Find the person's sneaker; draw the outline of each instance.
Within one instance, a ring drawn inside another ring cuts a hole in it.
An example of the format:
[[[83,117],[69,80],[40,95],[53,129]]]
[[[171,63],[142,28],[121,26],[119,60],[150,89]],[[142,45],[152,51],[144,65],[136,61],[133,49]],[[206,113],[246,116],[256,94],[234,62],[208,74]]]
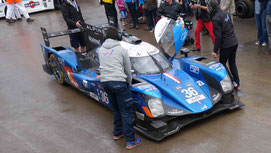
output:
[[[263,47],[267,46],[267,43],[263,42],[262,45]]]
[[[6,19],[6,22],[10,23],[14,23],[15,21],[12,19]]]
[[[258,41],[254,43],[257,45],[260,45],[260,42]]]
[[[130,142],[126,142],[126,149],[131,149],[137,146],[137,145],[141,144],[142,141],[141,138],[136,138],[135,141]]]
[[[193,48],[192,50],[191,48],[191,51],[196,52],[200,52],[200,49]]]
[[[132,29],[136,27],[134,24],[130,24],[129,27],[129,29]]]
[[[122,25],[125,26],[127,24],[123,21],[122,20]]]
[[[125,135],[121,134],[118,136],[113,136],[113,140],[118,140]]]
[[[139,25],[137,24],[135,27],[135,29],[139,29]]]
[[[154,32],[154,28],[151,28],[153,29],[149,31],[153,33]]]
[[[35,20],[31,18],[29,18],[25,21],[29,22],[33,22]]]
[[[237,91],[240,91],[241,89],[239,85],[234,81],[233,80],[233,85],[236,90],[237,88]]]

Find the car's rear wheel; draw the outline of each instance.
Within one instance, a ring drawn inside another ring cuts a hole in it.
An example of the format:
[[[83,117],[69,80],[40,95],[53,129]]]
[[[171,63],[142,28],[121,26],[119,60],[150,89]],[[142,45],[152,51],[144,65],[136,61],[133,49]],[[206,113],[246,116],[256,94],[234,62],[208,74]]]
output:
[[[49,64],[56,79],[58,83],[62,84],[63,85],[67,84],[65,82],[63,69],[62,71],[61,66],[55,57],[55,55],[53,54],[51,54],[49,60]]]

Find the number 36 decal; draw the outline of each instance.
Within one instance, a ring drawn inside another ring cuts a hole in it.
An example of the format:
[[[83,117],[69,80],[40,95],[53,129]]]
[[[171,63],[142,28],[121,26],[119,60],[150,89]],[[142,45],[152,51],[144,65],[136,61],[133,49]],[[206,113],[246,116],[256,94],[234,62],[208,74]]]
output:
[[[194,96],[198,95],[198,93],[196,90],[195,91],[193,87],[190,87],[186,89],[182,89],[181,92],[184,93],[186,98],[192,98],[190,97]]]
[[[103,102],[107,104],[109,104],[109,100],[108,95],[105,91],[102,90],[98,90],[98,93],[97,91],[98,95],[102,101]]]

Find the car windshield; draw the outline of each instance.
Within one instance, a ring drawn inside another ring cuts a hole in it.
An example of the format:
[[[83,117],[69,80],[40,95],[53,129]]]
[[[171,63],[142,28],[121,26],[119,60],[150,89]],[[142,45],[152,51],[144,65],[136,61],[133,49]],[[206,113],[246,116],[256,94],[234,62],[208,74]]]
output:
[[[132,68],[135,72],[135,73],[148,75],[149,74],[157,74],[161,73],[161,69],[160,71],[159,67],[152,58],[151,56],[145,56],[143,57],[131,57],[131,60]],[[152,55],[159,63],[164,71],[168,71],[171,67],[171,65],[168,61],[165,56],[160,53],[154,55]]]

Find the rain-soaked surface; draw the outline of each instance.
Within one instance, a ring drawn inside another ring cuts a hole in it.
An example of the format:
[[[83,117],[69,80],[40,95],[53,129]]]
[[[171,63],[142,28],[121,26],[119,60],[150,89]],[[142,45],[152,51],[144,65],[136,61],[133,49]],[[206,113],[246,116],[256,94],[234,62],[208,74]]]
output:
[[[92,99],[86,96],[72,87],[59,85],[54,78],[43,71],[41,66],[44,62],[41,51],[40,43],[44,43],[39,27],[45,27],[50,32],[63,30],[67,28],[60,11],[55,10],[31,14],[31,17],[35,18],[35,22],[26,24],[25,20],[8,25],[4,20],[0,20],[0,140],[0,153],[29,153],[33,152],[48,153],[62,152],[67,153],[126,152],[124,139],[116,142],[112,138],[113,119],[111,111]],[[196,123],[185,128],[180,132],[171,136],[160,142],[155,142],[137,134],[139,137],[143,138],[143,142],[140,146],[128,152],[149,152],[208,153],[268,153],[271,149],[271,100],[271,80],[271,55],[264,54],[267,48],[254,45],[256,38],[256,25],[254,19],[243,19],[235,18],[235,29],[239,42],[237,58],[242,90],[246,95],[240,98],[246,106],[239,110],[220,114],[205,120]],[[79,1],[86,22],[94,25],[106,23],[104,10],[97,1],[92,0],[88,1]],[[141,25],[141,30],[126,30],[148,42],[155,44],[153,33],[143,30],[145,25]],[[202,54],[209,57],[213,46],[209,36],[202,36]],[[63,45],[69,45],[68,37],[50,39],[52,46]]]

